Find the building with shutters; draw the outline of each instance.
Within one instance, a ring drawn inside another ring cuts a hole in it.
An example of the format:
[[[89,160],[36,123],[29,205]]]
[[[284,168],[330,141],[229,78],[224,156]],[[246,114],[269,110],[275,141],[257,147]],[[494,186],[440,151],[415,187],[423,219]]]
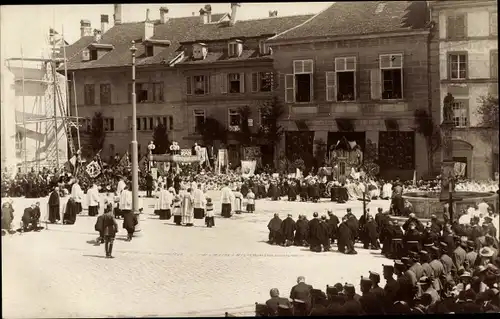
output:
[[[432,55],[439,56],[439,72],[435,72],[432,76],[438,79],[440,83],[437,89],[433,91],[433,104],[442,105],[444,97],[450,92],[454,97],[453,112],[456,127],[453,134],[453,154],[455,161],[466,163],[465,177],[482,180],[494,177],[494,173],[498,171],[498,131],[482,127],[481,118],[477,111],[481,103],[480,98],[490,94],[498,97],[498,35],[497,1],[432,1],[430,5],[432,20],[435,25],[431,45]],[[439,117],[442,121],[442,107],[440,107]]]
[[[209,4],[201,8],[198,15],[177,18],[169,17],[168,8],[160,8],[160,20],[149,19],[149,9],[143,22],[124,22],[121,13],[121,5],[115,5],[114,25],[109,27],[108,16],[101,16],[101,29],[93,30],[87,20],[81,20],[82,37],[67,49],[69,77],[75,82],[79,116],[83,117],[81,131],[85,144],[85,131],[90,130],[92,118],[96,112],[102,112],[106,133],[104,156],[110,156],[117,152],[123,153],[129,149],[132,110],[131,105],[131,42],[135,41],[137,59],[136,64],[137,119],[139,154],[145,154],[154,129],[158,123],[166,124],[170,140],[176,140],[182,148],[189,148],[196,142],[202,143],[200,128],[208,118],[215,119],[226,129],[235,131],[241,122],[239,107],[249,106],[252,110],[249,123],[253,129],[257,129],[260,121],[258,109],[259,101],[270,99],[279,85],[274,74],[271,53],[264,41],[272,36],[301,24],[313,15],[278,17],[276,11],[270,12],[268,18],[251,20],[237,20],[240,4],[230,4],[227,13],[213,13]],[[229,146],[230,161],[239,163],[239,147]],[[236,141],[230,138],[229,145],[235,145]],[[71,92],[73,106],[75,93]]]
[[[432,111],[429,48],[429,13],[426,2],[381,2],[372,2],[340,2],[334,4],[299,26],[275,36],[266,42],[272,47],[275,72],[280,74],[280,88],[277,93],[287,106],[287,114],[281,123],[286,131],[281,147],[289,158],[296,156],[298,151],[303,154],[313,154],[318,145],[326,144],[328,151],[344,138],[360,147],[363,152],[368,141],[376,144],[382,176],[386,178],[412,178],[415,169],[419,178],[428,171],[425,139],[415,132],[414,115],[415,110],[421,108]],[[300,140],[301,146],[295,144]]]

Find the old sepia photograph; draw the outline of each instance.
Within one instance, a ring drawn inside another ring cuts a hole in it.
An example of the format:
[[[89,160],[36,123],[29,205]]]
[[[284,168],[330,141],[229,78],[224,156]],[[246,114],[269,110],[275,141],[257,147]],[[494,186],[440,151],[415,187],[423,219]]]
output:
[[[443,0],[437,1],[244,2],[234,3],[14,4],[0,6],[1,82],[1,215],[2,318],[238,317],[483,314],[500,313],[499,125],[498,86],[498,2],[494,0]]]

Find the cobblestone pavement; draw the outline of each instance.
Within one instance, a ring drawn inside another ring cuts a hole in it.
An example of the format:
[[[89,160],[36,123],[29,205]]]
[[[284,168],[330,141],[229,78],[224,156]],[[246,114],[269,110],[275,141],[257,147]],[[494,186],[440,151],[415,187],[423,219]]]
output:
[[[267,300],[270,287],[277,287],[286,298],[298,275],[303,275],[310,284],[324,290],[327,284],[351,282],[357,286],[361,275],[367,276],[369,270],[382,271],[382,264],[390,262],[377,252],[358,249],[358,255],[344,255],[336,252],[314,253],[304,248],[271,246],[265,242],[268,236],[267,223],[276,211],[283,219],[286,213],[292,212],[295,219],[300,212],[311,217],[313,212],[323,213],[330,208],[340,217],[349,206],[359,218],[363,202],[355,201],[345,204],[333,204],[329,202],[312,203],[260,200],[256,203],[256,213],[236,215],[230,219],[216,218],[216,228],[205,228],[202,220],[197,220],[195,227],[187,228],[173,225],[173,220],[161,221],[153,215],[152,200],[146,200],[137,238],[130,242],[125,242],[126,232],[121,228],[114,246],[114,259],[104,259],[104,247],[93,244],[97,235],[94,231],[95,217],[79,216],[75,225],[48,225],[48,229],[37,233],[16,234],[2,237],[2,260],[3,318],[132,316],[223,316],[225,311],[239,315],[253,316],[254,303]],[[19,225],[21,210],[34,200],[16,199],[14,203],[16,211],[14,225]],[[373,201],[368,205],[373,213],[377,207],[389,207],[389,201]],[[215,207],[220,211],[220,204],[215,199]]]

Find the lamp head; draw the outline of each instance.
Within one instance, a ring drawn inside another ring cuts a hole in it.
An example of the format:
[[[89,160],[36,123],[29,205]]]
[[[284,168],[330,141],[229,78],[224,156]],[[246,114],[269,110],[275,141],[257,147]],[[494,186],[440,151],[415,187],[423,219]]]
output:
[[[132,41],[132,48],[131,46],[130,51],[133,53],[131,54],[136,54],[134,53],[138,50],[137,49],[135,45],[135,41]]]

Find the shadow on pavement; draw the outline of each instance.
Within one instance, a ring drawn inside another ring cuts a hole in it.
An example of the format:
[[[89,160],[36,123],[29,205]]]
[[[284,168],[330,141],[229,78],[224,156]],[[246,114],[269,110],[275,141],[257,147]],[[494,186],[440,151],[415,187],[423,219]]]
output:
[[[102,258],[107,258],[103,255],[84,255],[86,254],[82,255],[82,256],[87,257]]]

